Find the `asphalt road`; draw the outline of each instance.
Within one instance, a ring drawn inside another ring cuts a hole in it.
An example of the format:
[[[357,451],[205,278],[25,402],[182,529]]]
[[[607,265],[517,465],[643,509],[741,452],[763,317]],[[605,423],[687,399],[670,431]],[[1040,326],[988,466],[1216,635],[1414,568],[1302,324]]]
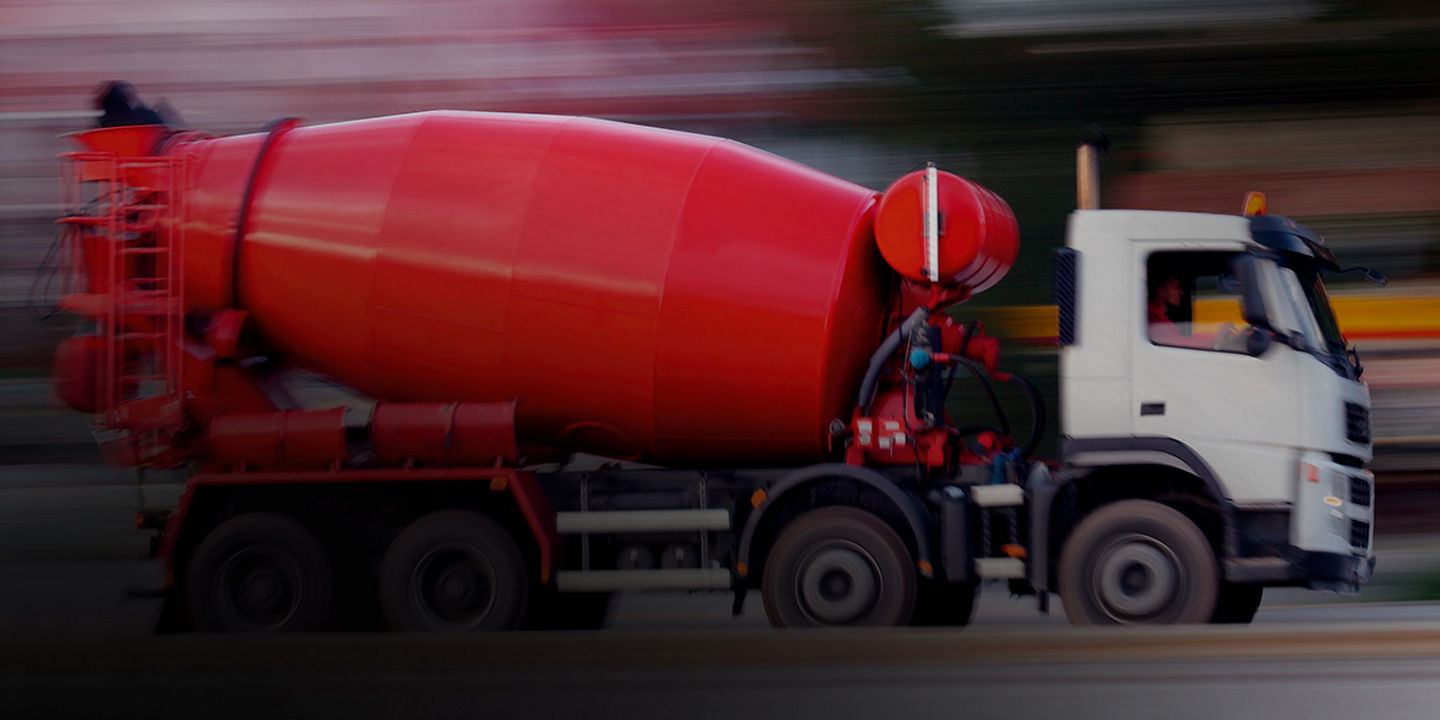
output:
[[[1299,591],[1271,592],[1252,627],[1073,630],[1060,614],[1038,615],[1032,599],[1009,598],[1000,585],[984,592],[974,626],[961,630],[902,629],[867,632],[772,631],[752,595],[744,616],[732,618],[727,594],[638,594],[621,597],[608,630],[598,633],[525,633],[455,638],[368,634],[260,638],[150,635],[158,602],[125,597],[125,588],[156,583],[160,572],[130,521],[135,505],[171,503],[179,487],[164,483],[137,488],[129,473],[90,467],[0,466],[0,717],[279,717],[790,718],[1267,718],[1435,718],[1440,709],[1440,603],[1312,603],[1337,597]]]
[[[713,718],[1170,718],[1374,718],[1432,719],[1440,702],[1440,623],[1417,624],[1168,629],[1131,631],[1021,630],[806,632],[763,631],[544,633],[455,638],[413,636],[169,637],[125,643],[6,643],[0,666],[0,712],[11,717],[133,717],[168,716],[221,718],[356,717]]]

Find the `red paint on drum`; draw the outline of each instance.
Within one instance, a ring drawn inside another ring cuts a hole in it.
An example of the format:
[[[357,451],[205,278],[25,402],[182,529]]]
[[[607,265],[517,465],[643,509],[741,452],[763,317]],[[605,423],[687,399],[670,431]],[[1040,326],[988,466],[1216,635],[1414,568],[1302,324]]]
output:
[[[763,464],[813,461],[824,456],[830,419],[847,416],[865,363],[881,335],[887,274],[872,241],[875,192],[729,140],[588,119],[480,113],[439,112],[292,129],[276,138],[255,180],[246,233],[237,254],[230,244],[261,136],[200,140],[182,146],[197,159],[186,240],[187,301],[192,308],[216,310],[228,303],[232,273],[239,276],[238,297],[259,337],[289,356],[384,400],[493,402],[518,397],[517,429],[525,442],[596,439],[605,453],[633,443],[636,457],[667,464]]]

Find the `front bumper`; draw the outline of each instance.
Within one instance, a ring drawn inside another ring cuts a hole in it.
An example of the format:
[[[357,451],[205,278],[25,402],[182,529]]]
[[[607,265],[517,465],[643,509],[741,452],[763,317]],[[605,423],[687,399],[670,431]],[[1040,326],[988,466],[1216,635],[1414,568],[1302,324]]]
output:
[[[1291,548],[1285,557],[1245,558],[1228,560],[1225,564],[1225,577],[1229,582],[1274,585],[1304,586],[1312,589],[1354,593],[1372,577],[1376,561],[1375,557],[1317,551],[1308,551]]]
[[[1333,590],[1343,592],[1355,592],[1371,579],[1376,563],[1375,556],[1365,557],[1323,552],[1303,551],[1297,561],[1301,578],[1308,588],[1320,590]]]

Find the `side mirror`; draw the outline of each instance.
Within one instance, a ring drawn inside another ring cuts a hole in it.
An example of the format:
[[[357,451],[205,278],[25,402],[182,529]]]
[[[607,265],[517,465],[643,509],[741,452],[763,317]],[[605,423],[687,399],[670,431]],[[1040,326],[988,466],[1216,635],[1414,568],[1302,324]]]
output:
[[[1270,325],[1263,297],[1259,288],[1257,264],[1259,260],[1256,256],[1242,254],[1235,257],[1231,262],[1231,270],[1241,285],[1242,305],[1242,314],[1245,322],[1257,328],[1269,329]]]
[[[1388,283],[1388,278],[1382,273],[1370,268],[1362,267],[1353,267],[1336,272],[1337,275],[1342,276],[1356,274],[1360,274],[1369,282],[1380,287],[1385,287]]]
[[[1253,357],[1261,357],[1270,347],[1274,338],[1274,334],[1270,331],[1259,327],[1252,327],[1251,332],[1247,333],[1245,349],[1247,354]]]

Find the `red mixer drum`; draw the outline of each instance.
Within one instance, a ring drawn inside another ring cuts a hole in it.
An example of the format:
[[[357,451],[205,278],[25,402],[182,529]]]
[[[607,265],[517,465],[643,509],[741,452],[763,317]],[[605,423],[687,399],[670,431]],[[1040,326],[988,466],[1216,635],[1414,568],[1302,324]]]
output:
[[[518,438],[673,465],[792,463],[824,457],[829,420],[848,416],[866,362],[880,339],[889,280],[873,241],[874,192],[733,141],[589,119],[459,112],[435,112],[311,127],[279,126],[273,133],[178,143],[169,150],[195,158],[186,230],[186,299],[190,309],[245,308],[263,341],[306,366],[332,375],[378,398],[399,401],[496,401],[517,398]]]
[[[885,259],[895,270],[910,279],[963,287],[978,292],[989,288],[1003,278],[1013,264],[1018,250],[1018,229],[1014,214],[1002,198],[982,186],[941,170],[934,173],[938,244],[934,251],[935,268],[931,271],[925,229],[927,206],[926,170],[920,170],[902,177],[887,189],[877,211],[876,240]]]

